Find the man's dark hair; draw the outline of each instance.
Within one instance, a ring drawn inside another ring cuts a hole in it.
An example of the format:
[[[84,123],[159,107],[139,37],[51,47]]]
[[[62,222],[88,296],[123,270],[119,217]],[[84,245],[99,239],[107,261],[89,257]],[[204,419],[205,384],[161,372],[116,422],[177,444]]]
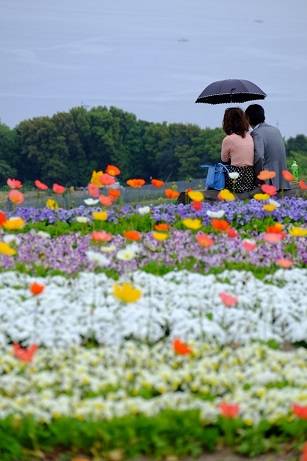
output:
[[[265,115],[264,110],[262,106],[258,104],[253,104],[249,106],[248,106],[245,112],[251,126],[255,126],[265,121]]]
[[[249,128],[248,122],[246,117],[242,109],[235,107],[233,108],[229,108],[225,110],[223,122],[223,128],[226,134],[230,135],[234,133],[244,138]]]

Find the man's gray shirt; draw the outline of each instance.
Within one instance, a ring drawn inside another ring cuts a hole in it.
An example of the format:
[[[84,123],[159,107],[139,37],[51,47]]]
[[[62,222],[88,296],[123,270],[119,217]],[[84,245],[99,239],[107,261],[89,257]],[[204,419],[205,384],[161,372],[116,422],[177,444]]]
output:
[[[287,169],[285,145],[279,129],[264,122],[257,125],[251,133],[254,141],[254,162],[256,174],[257,176],[261,170],[266,170],[275,171],[276,175],[271,181],[272,183],[277,189],[288,189],[292,186],[286,181],[285,181],[282,175],[282,171]]]

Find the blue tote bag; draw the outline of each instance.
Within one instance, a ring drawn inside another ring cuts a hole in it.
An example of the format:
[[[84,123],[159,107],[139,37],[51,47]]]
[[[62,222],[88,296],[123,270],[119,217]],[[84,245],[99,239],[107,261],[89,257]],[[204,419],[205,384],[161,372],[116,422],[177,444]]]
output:
[[[207,176],[205,182],[205,188],[208,189],[221,190],[225,188],[225,172],[229,173],[228,172],[228,170],[226,166],[221,163],[216,163],[218,164],[205,164],[200,166],[203,168],[208,168],[208,171]]]

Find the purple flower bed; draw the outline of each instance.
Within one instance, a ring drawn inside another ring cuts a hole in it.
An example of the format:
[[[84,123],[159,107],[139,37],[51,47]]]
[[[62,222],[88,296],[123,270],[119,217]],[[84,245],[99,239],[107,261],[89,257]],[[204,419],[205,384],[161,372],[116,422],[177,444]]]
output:
[[[140,250],[135,259],[128,261],[121,261],[116,258],[117,251],[125,247],[127,243],[122,236],[116,236],[110,243],[116,247],[113,252],[105,255],[110,261],[108,267],[113,269],[120,273],[141,268],[152,262],[172,266],[180,264],[188,258],[195,258],[194,270],[198,270],[200,265],[204,266],[205,272],[215,267],[223,267],[225,260],[229,263],[249,263],[258,267],[267,267],[275,263],[279,259],[285,257],[292,257],[295,264],[307,264],[307,240],[303,238],[295,238],[288,236],[281,242],[277,244],[271,244],[263,241],[260,235],[253,237],[258,244],[257,249],[250,253],[242,249],[242,239],[238,237],[233,239],[227,237],[223,234],[214,235],[215,243],[210,249],[201,248],[196,242],[194,235],[190,232],[177,230],[172,232],[170,238],[164,242],[158,242],[153,239],[150,234],[145,235],[139,246]],[[82,236],[75,234],[64,235],[53,239],[30,233],[19,235],[20,242],[18,248],[18,253],[16,257],[0,256],[0,266],[4,269],[15,268],[15,263],[23,263],[30,269],[40,266],[50,269],[57,269],[72,274],[82,270],[93,270],[94,264],[88,260],[86,253],[90,248],[94,249],[89,236]],[[287,244],[295,242],[297,249],[297,253],[294,257],[287,253]],[[98,246],[95,251],[100,251]]]
[[[202,218],[205,223],[209,222],[206,212],[209,210],[225,210],[225,218],[231,222],[235,220],[239,224],[243,225],[254,219],[262,219],[269,215],[262,210],[263,202],[259,202],[255,200],[251,200],[246,203],[242,201],[226,202],[204,202],[202,211],[196,212],[188,205],[184,205],[166,204],[153,206],[151,210],[152,216],[155,221],[164,221],[172,224],[177,218],[196,217]],[[90,218],[93,210],[99,210],[99,208],[81,206],[70,210],[60,209],[55,211],[44,208],[27,208],[19,207],[13,214],[22,217],[27,223],[44,221],[50,224],[59,221],[71,222],[78,216],[84,216]],[[278,201],[281,205],[271,214],[277,221],[282,221],[286,218],[296,222],[307,222],[307,201],[301,198],[287,197]],[[109,217],[109,221],[116,222],[120,218],[135,214],[140,206],[124,205],[126,206],[108,209]]]

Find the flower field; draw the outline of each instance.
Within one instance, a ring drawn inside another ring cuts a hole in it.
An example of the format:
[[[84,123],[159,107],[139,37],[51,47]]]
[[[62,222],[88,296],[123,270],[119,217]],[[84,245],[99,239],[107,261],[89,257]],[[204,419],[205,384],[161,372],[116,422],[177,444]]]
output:
[[[166,189],[162,180],[152,180],[152,185],[160,189],[167,203],[129,206],[120,203],[120,190],[112,187],[119,172],[116,166],[108,166],[106,172],[94,173],[88,188],[89,197],[80,208],[58,209],[57,197],[66,193],[64,185],[55,184],[52,189],[36,180],[38,194],[45,194],[46,207],[39,209],[23,207],[24,196],[21,181],[9,179],[8,199],[13,203],[14,211],[0,213],[0,461],[85,459],[118,461],[139,456],[166,457],[195,456],[227,447],[243,455],[254,456],[268,452],[291,453],[297,458],[307,440],[307,280],[306,201],[303,196],[306,184],[301,180],[302,197],[278,198],[272,187],[265,187],[249,201],[240,201],[227,190],[221,192],[217,202],[208,202],[201,191],[186,191],[191,201],[188,205],[176,204],[178,193],[175,189]],[[129,187],[141,188],[146,181],[140,179],[129,179]]]

